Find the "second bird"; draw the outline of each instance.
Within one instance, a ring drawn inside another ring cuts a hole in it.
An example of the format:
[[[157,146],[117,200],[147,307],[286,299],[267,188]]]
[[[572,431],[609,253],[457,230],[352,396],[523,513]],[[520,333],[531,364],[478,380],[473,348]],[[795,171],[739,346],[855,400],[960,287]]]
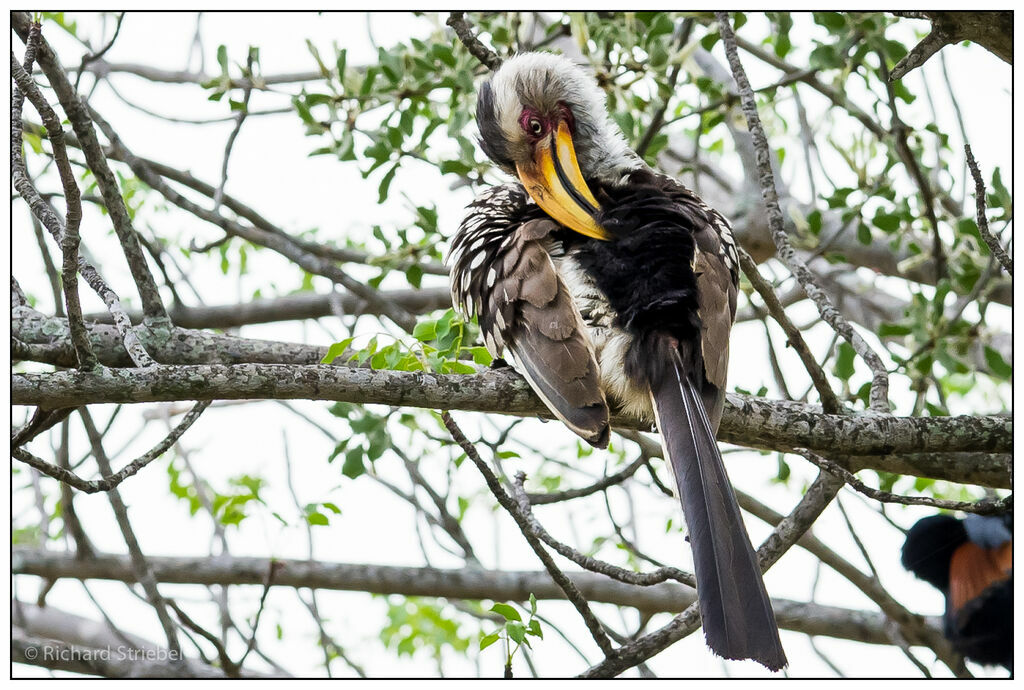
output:
[[[723,410],[731,325],[735,316],[739,267],[729,222],[679,182],[651,170],[628,146],[607,113],[604,95],[591,76],[562,56],[528,52],[507,60],[479,92],[477,110],[481,146],[492,161],[518,181],[488,189],[473,202],[454,239],[448,259],[454,304],[467,316],[477,315],[488,351],[497,358],[509,351],[524,376],[555,415],[592,446],[608,446],[610,407],[657,424],[682,503],[692,548],[700,609],[707,643],[714,652],[728,659],[752,659],[775,671],[787,665],[773,612],[715,438]]]

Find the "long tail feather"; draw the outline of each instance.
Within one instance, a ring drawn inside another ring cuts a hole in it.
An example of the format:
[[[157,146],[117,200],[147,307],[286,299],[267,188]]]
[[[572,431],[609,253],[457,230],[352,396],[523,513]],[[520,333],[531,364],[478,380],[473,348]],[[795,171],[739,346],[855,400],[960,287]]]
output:
[[[697,590],[706,642],[714,652],[727,659],[753,659],[775,672],[787,664],[770,602],[698,389],[687,375],[678,350],[670,348],[671,365],[665,368],[668,375],[652,383],[652,397],[666,455],[671,464],[682,503],[694,557]]]

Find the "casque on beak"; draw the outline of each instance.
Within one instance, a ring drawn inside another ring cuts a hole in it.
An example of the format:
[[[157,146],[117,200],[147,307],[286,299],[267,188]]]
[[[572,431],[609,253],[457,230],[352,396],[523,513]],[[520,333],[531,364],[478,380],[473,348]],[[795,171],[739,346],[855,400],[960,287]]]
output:
[[[595,218],[600,212],[600,206],[584,180],[577,161],[569,128],[564,119],[548,137],[537,142],[532,164],[517,164],[517,173],[529,194],[538,205],[556,221],[577,232],[596,239],[607,240],[612,236],[596,222]]]

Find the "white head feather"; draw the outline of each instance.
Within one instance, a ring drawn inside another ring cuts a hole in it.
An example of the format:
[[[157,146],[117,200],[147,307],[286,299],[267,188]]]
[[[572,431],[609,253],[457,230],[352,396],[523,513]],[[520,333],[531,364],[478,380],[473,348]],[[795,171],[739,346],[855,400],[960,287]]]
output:
[[[565,57],[546,52],[531,52],[518,54],[506,60],[492,78],[491,84],[494,100],[494,116],[508,143],[523,139],[519,118],[525,105],[544,108],[562,102],[571,109],[575,122],[574,146],[581,170],[586,177],[595,177],[609,181],[619,179],[624,171],[644,166],[643,162],[628,146],[619,128],[608,115],[605,93],[598,85],[594,76]]]

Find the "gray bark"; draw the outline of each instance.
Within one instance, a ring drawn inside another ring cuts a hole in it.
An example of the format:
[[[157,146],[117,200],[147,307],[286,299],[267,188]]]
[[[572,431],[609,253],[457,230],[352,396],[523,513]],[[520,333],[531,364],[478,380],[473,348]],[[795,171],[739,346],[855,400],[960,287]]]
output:
[[[317,365],[240,364],[230,365],[162,366],[143,370],[103,369],[93,372],[68,372],[12,374],[12,404],[56,408],[99,403],[132,403],[186,400],[277,399],[310,399],[485,412],[523,416],[550,415],[525,381],[511,370],[495,370],[473,375],[445,375]],[[996,467],[976,468],[957,463],[955,453],[1011,453],[1013,418],[1006,416],[904,417],[870,414],[824,415],[811,406],[729,394],[719,436],[725,442],[786,452],[798,447],[818,450],[827,455],[878,456],[884,464],[885,456],[910,453],[927,465],[928,459],[951,456],[947,467],[915,467],[916,472],[960,482],[1008,486],[1010,458],[994,455]],[[640,427],[636,419],[621,417],[612,418],[614,424],[634,429]],[[871,456],[857,459],[866,466],[874,466]]]
[[[503,601],[527,601],[531,593],[538,599],[564,600],[564,594],[545,571],[495,571],[475,569],[442,570],[434,568],[332,563],[278,559],[274,585],[279,586],[417,596],[436,596],[454,599],[487,599]],[[779,625],[786,629],[813,635],[821,635],[883,645],[891,644],[885,617],[879,613],[779,599],[772,601]],[[667,582],[645,587],[618,582],[599,574],[582,571],[567,571],[567,575],[589,601],[634,607],[645,613],[680,612],[695,601],[695,590],[679,583]],[[216,559],[149,556],[149,562],[158,581],[165,583],[210,585],[263,584],[270,563],[265,559],[232,557]],[[132,582],[134,577],[127,557],[101,555],[87,561],[76,560],[73,555],[17,548],[13,551],[12,567],[14,574],[27,574],[50,578],[99,579]]]

